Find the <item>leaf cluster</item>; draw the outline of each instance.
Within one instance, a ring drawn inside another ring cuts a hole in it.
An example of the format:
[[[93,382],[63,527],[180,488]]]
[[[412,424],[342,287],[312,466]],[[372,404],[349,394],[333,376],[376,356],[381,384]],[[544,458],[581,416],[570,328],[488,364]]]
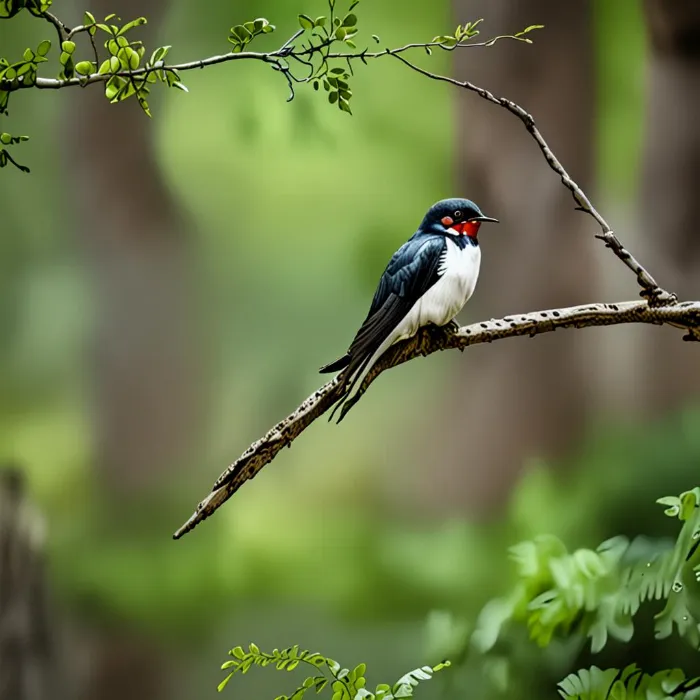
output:
[[[275,26],[269,23],[268,19],[262,18],[257,18],[255,20],[231,27],[228,40],[233,46],[232,52],[237,53],[242,52],[245,48],[254,38],[263,34],[271,33],[275,30]]]
[[[21,10],[25,9],[35,16],[41,16],[48,10],[51,5],[53,0],[0,0],[0,19],[5,19],[10,18],[18,14]]]
[[[354,39],[358,32],[358,16],[353,12],[360,0],[353,0],[344,14],[337,15],[336,0],[330,0],[329,4],[330,16],[320,16],[314,19],[304,13],[298,16],[299,25],[305,34],[307,44],[299,54],[317,60],[307,63],[311,71],[304,81],[312,83],[314,90],[318,91],[321,85],[328,94],[328,102],[332,105],[336,105],[340,110],[351,114],[350,101],[353,94],[348,81],[353,73],[351,59],[333,59],[333,46],[340,43],[354,50],[357,46]],[[357,55],[364,62],[364,51]]]
[[[687,678],[681,669],[664,670],[651,675],[644,673],[633,663],[621,670],[613,669],[602,670],[595,666],[570,674],[558,684],[558,692],[564,700],[598,700],[602,698],[625,700],[656,700],[673,697],[679,700],[694,700],[700,697],[700,678]]]
[[[302,700],[307,691],[314,690],[317,695],[329,686],[332,692],[332,700],[391,700],[413,697],[414,688],[423,681],[430,680],[435,673],[449,666],[449,661],[432,666],[424,666],[413,670],[404,675],[392,685],[381,683],[372,691],[368,689],[365,675],[366,665],[362,663],[352,669],[342,667],[338,662],[319,653],[300,650],[298,645],[283,650],[275,649],[270,653],[263,652],[252,642],[247,652],[239,646],[228,651],[232,659],[225,662],[221,668],[229,672],[217,687],[221,692],[236,673],[246,674],[253,666],[265,667],[273,665],[279,671],[292,671],[300,665],[305,665],[313,669],[313,675],[308,676],[289,696],[285,695],[280,696],[275,700]]]
[[[458,25],[455,31],[452,35],[439,35],[434,37],[431,44],[439,46],[441,49],[452,50],[460,46],[467,45],[471,40],[479,35],[481,31],[477,28],[483,21],[483,19],[479,19],[472,22],[468,22],[463,25]],[[501,35],[494,37],[479,45],[487,47],[491,46],[501,39],[511,39],[521,41],[525,43],[531,44],[532,40],[525,35],[532,31],[544,28],[544,25],[535,24],[527,27],[521,31],[511,35]],[[428,55],[432,52],[429,44],[425,48]]]
[[[655,635],[660,639],[670,636],[674,629],[696,648],[700,645],[700,627],[692,611],[699,612],[700,592],[697,578],[700,567],[697,550],[700,539],[700,489],[696,488],[677,497],[661,498],[658,502],[666,507],[665,514],[684,523],[673,546],[640,538],[630,541],[623,537],[611,538],[594,550],[582,549],[569,553],[563,543],[555,536],[542,536],[511,548],[511,556],[516,563],[518,582],[510,595],[488,602],[480,616],[471,641],[480,651],[487,651],[494,646],[503,627],[509,623],[524,623],[532,640],[544,648],[558,635],[582,634],[590,638],[592,651],[601,651],[609,637],[628,642],[634,633],[633,619],[643,602],[654,600],[666,601],[664,607],[655,617]]]
[[[430,54],[432,45],[449,50],[462,45],[479,34],[480,20],[459,25],[452,36],[437,36],[433,41],[370,53],[367,48],[357,51],[358,17],[354,11],[360,0],[351,0],[346,10],[340,12],[336,0],[327,0],[330,13],[314,18],[306,14],[298,15],[299,30],[277,50],[266,52],[249,52],[249,46],[257,37],[274,32],[276,27],[263,17],[230,27],[228,40],[233,46],[230,53],[184,64],[166,65],[164,60],[170,46],[159,47],[145,60],[147,53],[143,43],[126,36],[134,29],[146,24],[146,18],[140,17],[120,25],[121,20],[112,13],[99,23],[90,12],[85,12],[82,24],[70,29],[49,11],[53,0],[0,0],[0,19],[11,18],[24,9],[52,24],[58,33],[60,52],[58,58],[60,66],[57,79],[41,79],[40,87],[60,88],[97,82],[104,83],[105,96],[111,103],[120,102],[134,96],[145,113],[151,116],[148,100],[151,86],[158,82],[187,91],[180,77],[180,71],[200,68],[236,58],[262,60],[284,76],[290,89],[289,102],[295,97],[295,84],[311,83],[316,92],[323,86],[329,103],[345,113],[352,114],[350,103],[353,94],[350,83],[353,72],[353,61],[374,59],[422,47]],[[52,43],[45,39],[36,52],[28,48],[22,61],[13,64],[0,57],[0,115],[6,114],[10,92],[37,85],[37,65],[45,60]],[[88,58],[82,55],[75,40],[79,34],[87,35],[92,54]],[[498,37],[481,45],[488,46],[503,37],[531,42],[523,36],[542,25],[532,25],[516,35]],[[97,33],[106,35],[103,44],[108,56],[100,58],[96,41]],[[0,164],[15,163],[7,154]],[[379,43],[379,37],[373,33],[374,40]]]

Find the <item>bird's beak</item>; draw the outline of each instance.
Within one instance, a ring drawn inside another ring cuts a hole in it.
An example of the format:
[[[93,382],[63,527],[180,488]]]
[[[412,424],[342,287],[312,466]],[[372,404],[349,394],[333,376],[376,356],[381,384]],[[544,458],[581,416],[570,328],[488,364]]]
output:
[[[496,219],[491,217],[485,216],[480,216],[470,219],[470,221],[479,222],[488,222],[499,223],[499,220]]]

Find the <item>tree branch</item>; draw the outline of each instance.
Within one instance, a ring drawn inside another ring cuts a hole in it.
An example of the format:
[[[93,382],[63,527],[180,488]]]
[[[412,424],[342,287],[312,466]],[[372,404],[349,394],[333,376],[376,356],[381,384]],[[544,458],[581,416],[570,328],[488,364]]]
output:
[[[470,346],[518,336],[533,336],[565,328],[584,328],[636,323],[659,325],[665,324],[690,330],[700,327],[700,302],[684,302],[652,306],[644,301],[628,301],[612,304],[600,303],[514,315],[500,319],[476,323],[457,329],[422,328],[417,335],[390,348],[367,375],[358,393],[358,399],[382,372],[419,356],[426,356],[441,350],[466,348]],[[177,540],[212,514],[247,481],[255,476],[266,465],[271,462],[282,448],[287,447],[313,422],[327,411],[334,402],[342,383],[339,375],[311,395],[292,413],[251,446],[217,478],[210,494],[200,503],[192,516],[173,536]],[[690,332],[684,339],[693,340],[694,336]]]
[[[188,71],[237,60],[258,60],[263,62],[277,64],[279,59],[288,55],[286,48],[271,52],[251,52],[227,53],[185,63],[168,65],[163,64],[150,67],[144,67],[129,71],[119,71],[115,73],[107,73],[101,74],[95,73],[88,76],[67,79],[37,78],[35,85],[16,83],[15,89],[34,87],[42,89],[59,89],[105,82],[114,76],[118,76],[126,79],[146,76],[147,74],[159,71]]]
[[[150,73],[162,70],[184,72],[238,60],[254,60],[279,65],[278,59],[287,58],[301,58],[319,53],[323,46],[317,46],[299,51],[295,50],[293,44],[304,32],[299,30],[277,50],[269,52],[259,52],[247,51],[236,53],[228,53],[178,64],[165,64],[149,67],[143,67],[130,71],[124,71],[100,73],[68,79],[38,78],[34,84],[18,81],[4,88],[10,91],[25,88],[60,89],[105,82],[116,75],[124,78],[143,77]],[[374,52],[363,51],[351,52],[330,52],[326,57],[330,59],[362,60],[379,58],[389,55],[396,55],[412,49],[438,48],[448,51],[452,51],[458,48],[474,48],[491,46],[499,39],[513,39],[518,40],[516,36],[497,36],[485,42],[471,43],[461,42],[448,47],[438,42],[412,43],[401,47]],[[69,31],[62,25],[58,19],[52,16],[51,22],[56,24],[58,30],[60,25],[70,38],[78,31],[82,31],[86,28],[81,26]]]

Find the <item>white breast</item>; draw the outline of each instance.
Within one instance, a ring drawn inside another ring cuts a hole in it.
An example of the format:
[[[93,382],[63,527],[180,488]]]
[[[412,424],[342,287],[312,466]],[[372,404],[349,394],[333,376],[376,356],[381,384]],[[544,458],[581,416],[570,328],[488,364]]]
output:
[[[447,237],[445,250],[442,256],[438,270],[439,279],[414,306],[401,324],[401,337],[409,337],[415,333],[417,329],[430,323],[440,326],[445,325],[457,315],[472,295],[478,278],[481,254],[480,247],[468,244],[463,250]]]

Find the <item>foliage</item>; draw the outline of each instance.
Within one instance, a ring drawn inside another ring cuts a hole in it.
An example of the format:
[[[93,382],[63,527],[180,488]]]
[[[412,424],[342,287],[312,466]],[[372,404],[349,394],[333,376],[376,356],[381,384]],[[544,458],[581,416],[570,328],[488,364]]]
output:
[[[558,684],[559,694],[566,700],[596,700],[600,698],[624,698],[628,700],[653,700],[671,696],[680,700],[696,698],[700,695],[700,678],[687,679],[685,675],[680,669],[664,670],[651,675],[643,673],[634,663],[620,671],[613,669],[602,670],[595,666],[569,675]]]
[[[454,644],[451,652],[466,661],[470,651],[486,655],[475,658],[492,685],[507,687],[510,661],[497,646],[518,628],[526,631],[529,639],[541,648],[573,642],[568,651],[575,652],[581,640],[589,639],[592,654],[600,653],[611,638],[630,644],[635,630],[633,619],[647,602],[660,601],[664,606],[652,617],[656,640],[668,641],[673,632],[697,650],[700,645],[700,561],[697,552],[700,541],[700,488],[695,488],[678,496],[658,499],[666,515],[683,523],[675,542],[638,537],[632,540],[620,536],[607,540],[594,550],[583,548],[570,552],[559,538],[551,535],[539,536],[510,548],[516,566],[517,580],[510,594],[490,601],[483,607],[471,636],[462,634],[462,648]],[[688,680],[680,669],[666,670],[647,676],[634,663],[621,670],[613,668],[604,671],[595,666],[568,675],[558,686],[564,699],[618,697],[655,698],[671,695],[697,696],[700,679]],[[450,632],[450,625],[442,621],[443,626]]]
[[[471,635],[432,615],[431,622],[479,653],[478,661],[483,673],[507,690],[508,659],[489,655],[508,624],[527,628],[530,639],[543,648],[558,640],[590,638],[593,653],[600,652],[610,637],[629,643],[634,633],[633,618],[645,601],[664,600],[666,605],[654,617],[655,638],[667,640],[674,630],[697,650],[700,645],[700,597],[699,593],[700,563],[697,552],[700,541],[700,487],[677,496],[658,499],[666,515],[683,523],[675,545],[639,537],[630,542],[622,536],[606,541],[595,550],[579,549],[569,554],[561,540],[553,536],[540,536],[511,548],[511,554],[517,565],[518,579],[511,595],[487,602]],[[233,659],[221,666],[230,673],[219,686],[220,691],[236,672],[246,673],[253,665],[266,666],[274,663],[279,670],[292,670],[302,663],[327,670],[330,675],[308,677],[292,694],[276,700],[300,700],[309,688],[320,692],[331,680],[335,700],[371,698],[409,697],[418,681],[425,680],[450,662],[419,668],[399,680],[393,687],[379,685],[373,694],[365,689],[364,663],[351,672],[329,658],[294,647],[266,655],[253,644],[247,653],[239,646],[229,652]],[[602,670],[596,666],[567,675],[557,686],[564,700],[576,698],[659,698],[669,696],[695,698],[700,694],[700,678],[689,678],[678,668],[646,674],[634,663],[621,669]],[[453,647],[452,651],[460,661],[467,657],[466,650],[458,651]]]
[[[449,666],[449,662],[417,668],[405,674],[392,685],[379,683],[373,692],[366,688],[366,666],[363,662],[352,670],[343,667],[336,661],[318,653],[300,649],[296,646],[281,650],[275,649],[270,653],[261,652],[257,645],[250,643],[247,653],[240,645],[230,650],[229,655],[233,658],[222,665],[222,670],[229,670],[228,675],[218,684],[218,690],[222,691],[236,673],[246,674],[253,665],[264,667],[274,664],[277,670],[292,671],[301,664],[314,668],[315,675],[307,677],[298,688],[289,695],[281,695],[275,700],[302,700],[306,692],[313,688],[318,695],[330,684],[332,691],[332,700],[390,700],[413,697],[414,688],[422,681],[430,680],[435,673]]]
[[[543,536],[513,547],[511,554],[517,565],[519,581],[510,596],[492,601],[483,610],[472,640],[483,652],[493,647],[504,623],[511,621],[525,624],[532,639],[541,646],[546,646],[556,634],[566,634],[574,630],[590,638],[592,651],[601,651],[610,636],[621,641],[629,641],[634,633],[633,618],[643,602],[650,600],[666,600],[665,608],[655,616],[655,632],[658,639],[669,637],[674,628],[694,646],[700,645],[700,627],[690,609],[697,611],[698,575],[700,564],[697,554],[700,535],[700,489],[696,488],[677,497],[661,498],[658,502],[667,506],[666,515],[679,519],[683,524],[675,545],[669,548],[641,537],[630,542],[622,536],[605,541],[595,550],[581,549],[569,554],[561,540],[552,536]]]
[[[448,50],[467,45],[480,32],[475,28],[482,20],[458,26],[453,36],[437,36],[430,42],[373,52],[366,48],[358,51],[354,38],[358,32],[358,17],[353,11],[360,0],[351,0],[347,11],[338,13],[337,0],[328,0],[329,15],[312,18],[304,13],[298,16],[300,29],[276,50],[268,52],[250,52],[247,47],[257,38],[273,32],[276,27],[263,17],[231,27],[228,40],[233,46],[230,53],[172,66],[164,62],[171,46],[157,47],[145,61],[146,49],[142,41],[130,39],[132,30],[147,24],[146,17],[139,17],[123,24],[115,14],[108,14],[101,23],[89,12],[84,12],[83,23],[71,29],[49,11],[53,0],[0,0],[0,19],[10,19],[24,9],[54,25],[58,35],[60,68],[56,79],[39,78],[39,64],[47,61],[52,41],[43,40],[35,52],[28,48],[19,62],[13,63],[0,56],[0,115],[7,115],[10,92],[32,87],[57,89],[103,82],[106,98],[113,104],[134,96],[145,113],[151,116],[148,98],[152,84],[159,82],[187,91],[179,76],[181,71],[197,69],[227,61],[243,59],[263,61],[284,76],[290,89],[289,102],[295,97],[295,84],[311,84],[316,92],[323,85],[329,103],[351,115],[350,101],[353,95],[349,82],[353,72],[353,62],[399,54],[407,49],[422,47],[430,54],[432,45]],[[480,45],[490,46],[500,39],[507,38],[530,42],[524,35],[543,25],[533,25],[514,35],[498,36]],[[89,58],[79,56],[75,38],[81,34],[89,38]],[[27,173],[4,148],[0,153],[0,167],[12,163]],[[98,33],[105,37],[103,44],[108,56],[101,58],[95,38]],[[27,137],[10,137],[6,144],[17,143]],[[378,44],[379,36],[371,35]]]

